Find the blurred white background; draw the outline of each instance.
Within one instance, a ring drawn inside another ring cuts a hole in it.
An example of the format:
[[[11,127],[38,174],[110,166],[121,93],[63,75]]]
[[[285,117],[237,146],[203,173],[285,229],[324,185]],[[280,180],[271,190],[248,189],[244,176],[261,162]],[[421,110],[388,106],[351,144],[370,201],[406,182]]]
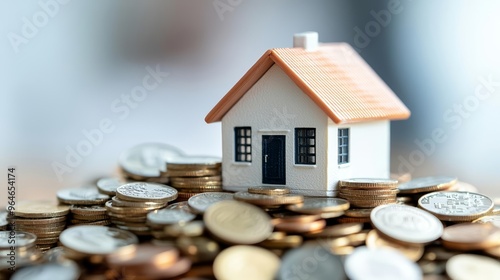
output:
[[[291,47],[293,33],[318,30],[322,42],[344,41],[350,43],[410,108],[412,115],[408,121],[392,122],[392,170],[409,171],[415,176],[450,175],[477,186],[482,193],[500,197],[499,178],[500,134],[496,126],[500,118],[500,35],[500,3],[493,1],[351,1],[245,0],[99,1],[41,0],[37,1],[1,1],[0,7],[0,68],[1,93],[0,112],[0,156],[2,169],[14,164],[18,170],[18,199],[55,199],[56,189],[81,185],[99,177],[116,173],[117,158],[123,150],[143,142],[163,142],[176,146],[190,154],[221,155],[220,125],[204,123],[204,116],[268,48]],[[103,119],[111,127],[81,160],[58,178],[53,164],[66,164],[67,150],[75,150],[88,132],[98,129]],[[140,101],[127,100],[152,70],[157,68],[156,85],[139,97]],[[0,206],[6,203],[5,192],[0,192]],[[6,190],[6,171],[2,171],[0,177]],[[441,135],[438,142],[431,137],[436,133]]]

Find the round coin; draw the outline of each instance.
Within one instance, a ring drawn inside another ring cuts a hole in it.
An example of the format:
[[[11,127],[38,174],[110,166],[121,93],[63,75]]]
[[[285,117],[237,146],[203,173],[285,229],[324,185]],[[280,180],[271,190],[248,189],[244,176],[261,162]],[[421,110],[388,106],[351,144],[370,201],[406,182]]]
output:
[[[75,215],[89,216],[100,215],[106,215],[107,211],[105,207],[98,205],[84,206],[72,205],[70,208],[71,213]]]
[[[210,207],[205,211],[203,219],[208,230],[213,234],[219,238],[230,243],[237,244],[254,244],[262,241],[266,239],[271,235],[273,228],[270,218],[263,210],[255,206],[242,202],[230,200],[217,202]]]
[[[374,190],[375,189],[392,189],[397,187],[398,180],[378,178],[354,178],[350,179],[347,179],[339,181],[339,187],[351,188],[355,189],[358,188]]]
[[[358,247],[349,255],[347,257],[345,261],[345,269],[349,278],[354,280],[363,279],[394,279],[417,280],[421,280],[423,277],[422,272],[418,265],[408,259],[402,254],[395,250],[382,248],[372,249],[365,247]]]
[[[429,243],[439,238],[443,232],[443,226],[439,219],[425,211],[411,206],[396,204],[377,206],[371,211],[370,218],[374,227],[387,236],[398,241],[415,244],[422,244]]]
[[[48,263],[24,267],[15,272],[10,279],[13,280],[75,280],[79,279],[80,273],[78,266],[74,262],[70,261],[65,261],[63,262],[58,262]]]
[[[339,198],[305,198],[302,204],[296,204],[288,206],[288,209],[292,211],[307,214],[318,214],[323,212],[327,212],[342,211],[349,209],[349,203],[347,200]]]
[[[250,187],[248,188],[248,192],[254,194],[274,195],[282,195],[290,193],[290,189],[286,187],[271,187],[261,186],[259,187]]]
[[[57,192],[57,197],[60,202],[65,204],[82,205],[89,205],[104,204],[110,197],[107,195],[99,193],[96,188],[75,188],[73,189],[62,189]]]
[[[401,243],[393,242],[392,240],[386,239],[377,232],[377,230],[371,230],[368,234],[366,241],[366,246],[372,249],[381,248],[385,248],[394,249],[398,251],[404,255],[409,259],[413,261],[418,261],[422,256],[424,252],[424,245],[410,244],[402,245]]]
[[[177,197],[177,190],[169,186],[155,183],[136,182],[123,185],[117,188],[116,192],[119,199],[132,201],[141,201],[164,202],[174,201]]]
[[[453,280],[468,280],[472,279],[491,280],[496,280],[500,274],[500,264],[498,261],[485,256],[476,255],[468,254],[461,254],[453,257],[446,263],[446,271],[449,277]]]
[[[120,186],[129,182],[120,178],[112,177],[105,177],[107,178],[102,178],[98,180],[96,184],[97,184],[98,189],[101,193],[109,195],[115,195],[116,193],[116,189]]]
[[[268,280],[275,279],[275,275],[280,266],[280,260],[276,255],[265,249],[254,246],[242,245],[237,245],[224,250],[215,258],[213,265],[213,271],[216,278],[220,280],[230,280],[237,279],[241,280],[270,279]]]
[[[446,191],[436,192],[423,195],[418,201],[419,207],[433,214],[442,221],[472,221],[489,213],[493,208],[493,201],[486,196],[477,193]]]
[[[444,247],[457,250],[476,250],[492,248],[500,245],[500,229],[488,223],[484,224],[476,223],[461,223],[446,227],[441,237]]]
[[[67,215],[69,212],[69,206],[60,205],[56,205],[56,204],[50,201],[21,201],[16,204],[16,209],[14,213],[16,217],[33,218],[49,218],[63,216]]]
[[[316,242],[306,242],[303,246],[287,251],[282,258],[282,264],[280,267],[278,274],[278,279],[319,279],[342,280],[346,279],[344,268],[339,257],[330,253],[327,249]]]
[[[28,232],[18,231],[0,231],[0,249],[9,249],[12,247],[20,248],[23,247],[30,247],[34,245],[37,238],[34,234]]]
[[[59,238],[60,242],[66,247],[80,253],[92,255],[103,255],[112,253],[119,248],[133,244],[137,244],[138,240],[135,235],[127,231],[103,226],[89,225],[82,225],[80,226],[76,226],[67,229],[62,232]]]
[[[430,192],[448,189],[452,186],[457,182],[457,177],[439,176],[434,176],[432,177],[426,177],[416,178],[408,182],[400,184],[398,188],[401,194],[415,193]]]
[[[233,193],[217,192],[209,192],[207,193],[201,193],[193,196],[188,199],[188,204],[191,209],[195,212],[201,214],[205,212],[210,206],[220,201],[229,200],[233,200]]]
[[[196,217],[195,215],[181,210],[167,209],[161,209],[163,210],[158,210],[151,212],[147,214],[147,219],[149,223],[157,225],[168,225],[173,224],[184,223],[188,222],[192,220]]]
[[[174,159],[167,161],[167,168],[175,170],[184,170],[186,169],[190,170],[203,169],[211,169],[220,168],[222,159],[220,157],[206,156],[185,156],[183,157],[178,157]]]
[[[234,199],[261,206],[277,206],[282,205],[302,203],[305,198],[301,195],[292,194],[280,195],[269,195],[253,194],[245,191],[241,191],[234,194]]]
[[[171,161],[179,157],[184,157],[184,152],[173,146],[160,143],[145,143],[133,147],[123,152],[119,158],[119,163],[122,169],[129,174],[134,175],[140,179],[142,177],[147,178],[160,176],[160,171],[165,170],[166,162]]]

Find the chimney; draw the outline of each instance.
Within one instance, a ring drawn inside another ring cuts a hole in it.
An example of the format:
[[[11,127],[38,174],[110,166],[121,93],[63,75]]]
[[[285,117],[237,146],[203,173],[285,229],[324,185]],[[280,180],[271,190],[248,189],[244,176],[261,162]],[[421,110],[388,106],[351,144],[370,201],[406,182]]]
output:
[[[302,32],[304,33],[300,33],[294,34],[293,43],[293,47],[299,47],[303,48],[307,51],[313,51],[317,49],[318,45],[318,33],[316,32]]]

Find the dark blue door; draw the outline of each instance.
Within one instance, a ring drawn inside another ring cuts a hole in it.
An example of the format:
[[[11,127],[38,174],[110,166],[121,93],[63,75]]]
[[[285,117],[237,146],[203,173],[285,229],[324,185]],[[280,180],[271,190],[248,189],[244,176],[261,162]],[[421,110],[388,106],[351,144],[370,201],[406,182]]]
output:
[[[286,184],[285,163],[285,135],[262,135],[262,164],[263,178],[262,182],[265,184],[279,184],[284,185]]]

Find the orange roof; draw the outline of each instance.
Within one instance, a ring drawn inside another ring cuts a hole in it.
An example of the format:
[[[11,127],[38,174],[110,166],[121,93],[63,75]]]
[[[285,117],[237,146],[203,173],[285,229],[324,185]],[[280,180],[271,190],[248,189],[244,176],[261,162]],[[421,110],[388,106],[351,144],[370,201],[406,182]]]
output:
[[[410,112],[394,93],[348,43],[331,43],[329,44],[321,44],[315,51],[307,51],[302,48],[281,48],[268,50],[247,72],[219,102],[209,113],[205,119],[207,123],[220,121],[223,117],[256,82],[261,78],[272,65],[277,64],[303,92],[308,95],[336,124],[373,120],[389,120],[406,119],[410,116]]]

